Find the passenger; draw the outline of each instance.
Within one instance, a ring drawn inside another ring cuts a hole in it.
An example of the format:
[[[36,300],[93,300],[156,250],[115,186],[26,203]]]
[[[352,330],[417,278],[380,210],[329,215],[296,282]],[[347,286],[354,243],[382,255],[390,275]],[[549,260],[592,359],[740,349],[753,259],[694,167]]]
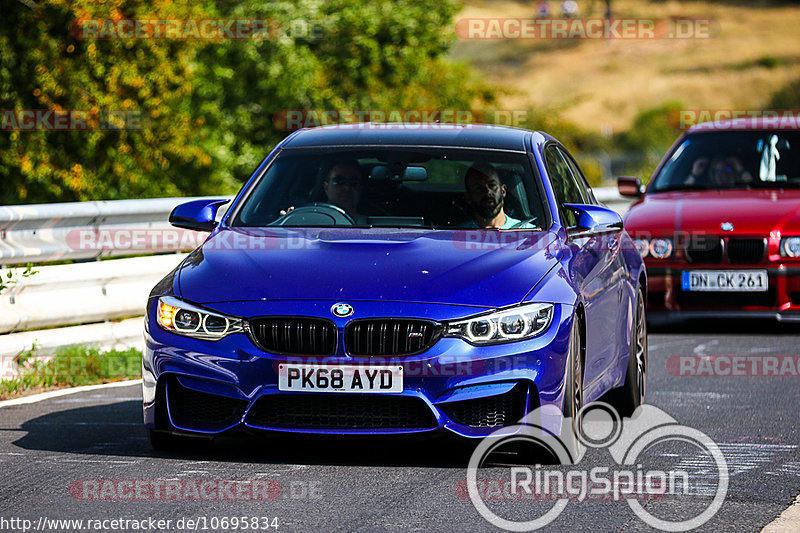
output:
[[[475,162],[467,171],[465,175],[465,201],[471,212],[473,220],[465,224],[464,228],[484,228],[507,229],[521,225],[521,221],[507,215],[504,211],[504,203],[507,192],[506,185],[501,183],[498,172],[491,164],[483,162]]]
[[[697,184],[708,185],[707,173],[709,162],[709,157],[700,157],[694,161],[691,172],[684,180],[684,185],[695,185]]]

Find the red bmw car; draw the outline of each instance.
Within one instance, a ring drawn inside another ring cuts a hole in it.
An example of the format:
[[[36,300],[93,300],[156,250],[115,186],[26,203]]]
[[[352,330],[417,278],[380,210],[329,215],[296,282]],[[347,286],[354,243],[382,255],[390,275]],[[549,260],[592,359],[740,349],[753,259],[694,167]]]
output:
[[[698,124],[681,136],[662,160],[645,192],[638,178],[619,178],[618,187],[621,195],[639,197],[624,217],[624,224],[645,261],[648,275],[648,316],[655,320],[698,317],[761,317],[787,321],[800,321],[800,131],[764,118]]]

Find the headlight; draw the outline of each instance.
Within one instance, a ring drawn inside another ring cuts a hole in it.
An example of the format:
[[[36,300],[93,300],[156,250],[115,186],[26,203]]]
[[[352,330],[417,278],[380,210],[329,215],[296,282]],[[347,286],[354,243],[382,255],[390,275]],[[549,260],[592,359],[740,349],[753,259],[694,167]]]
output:
[[[781,240],[780,252],[781,256],[795,258],[800,257],[800,237],[789,237]]]
[[[649,252],[651,256],[657,259],[663,259],[667,258],[672,254],[673,248],[672,240],[668,238],[655,238],[650,241]]]
[[[639,238],[633,240],[636,249],[639,253],[642,258],[644,258],[648,255],[649,251],[649,247],[650,243],[647,239]]]
[[[523,305],[470,318],[446,323],[444,336],[462,338],[473,344],[480,345],[501,343],[531,338],[541,334],[551,323],[554,308],[554,304],[537,303]]]
[[[673,249],[673,242],[671,238],[655,238],[651,240],[642,238],[634,239],[634,245],[642,258],[646,257],[649,255],[656,259],[665,259],[671,256]]]
[[[227,316],[209,311],[187,303],[170,296],[158,298],[157,307],[157,323],[163,329],[172,333],[189,337],[206,340],[218,340],[230,334],[242,332],[243,328],[241,319]]]

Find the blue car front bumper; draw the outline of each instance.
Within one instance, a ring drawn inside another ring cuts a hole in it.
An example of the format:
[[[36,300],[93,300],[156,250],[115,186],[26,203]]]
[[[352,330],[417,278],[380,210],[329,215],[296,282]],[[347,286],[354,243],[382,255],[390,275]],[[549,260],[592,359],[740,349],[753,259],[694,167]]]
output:
[[[164,331],[154,322],[154,300],[148,310],[143,359],[144,422],[147,428],[209,436],[240,430],[322,434],[422,434],[443,431],[470,438],[484,437],[500,427],[515,425],[525,414],[541,406],[552,405],[560,414],[563,401],[565,372],[573,308],[562,304],[556,305],[550,326],[540,335],[528,340],[488,346],[474,346],[459,338],[441,337],[419,354],[399,357],[351,357],[343,343],[345,324],[354,317],[335,319],[339,342],[333,356],[304,357],[272,354],[259,349],[245,333],[237,333],[213,342],[192,339]],[[403,369],[403,392],[382,393],[288,392],[278,389],[278,366],[287,363],[338,365],[401,365]],[[359,310],[358,318],[396,316],[446,320],[475,314],[483,309],[447,305],[373,301],[352,302]],[[259,316],[273,314],[279,309],[274,302],[229,302],[208,307],[237,316]],[[280,312],[289,316],[319,316],[335,302],[284,301],[280,303]],[[560,428],[560,420],[552,420],[553,428]]]

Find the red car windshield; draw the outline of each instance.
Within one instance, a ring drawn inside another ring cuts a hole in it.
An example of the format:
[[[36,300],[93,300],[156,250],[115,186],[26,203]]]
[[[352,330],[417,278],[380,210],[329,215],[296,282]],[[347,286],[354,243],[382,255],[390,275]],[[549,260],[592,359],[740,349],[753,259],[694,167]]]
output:
[[[663,192],[677,190],[733,189],[773,187],[800,187],[800,132],[790,131],[715,131],[688,135],[673,152],[656,177],[650,192]]]

